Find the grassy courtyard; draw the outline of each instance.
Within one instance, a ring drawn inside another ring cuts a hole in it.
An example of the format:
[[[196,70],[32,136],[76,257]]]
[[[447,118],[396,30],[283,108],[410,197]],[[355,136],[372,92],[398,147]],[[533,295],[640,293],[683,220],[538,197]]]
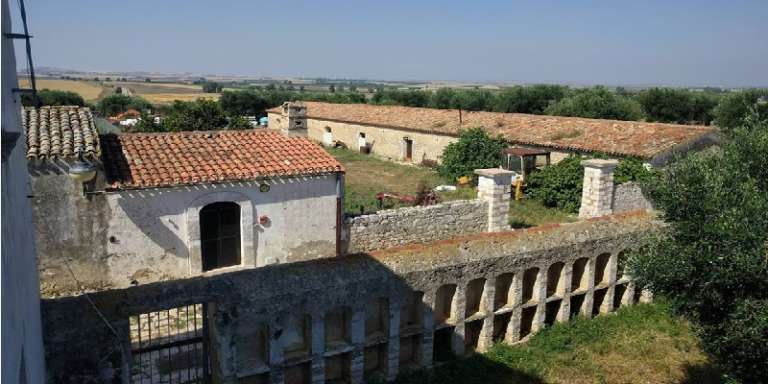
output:
[[[413,195],[417,193],[420,183],[424,183],[430,188],[443,184],[450,184],[439,175],[435,170],[424,167],[396,163],[344,149],[329,148],[328,152],[344,165],[346,171],[345,180],[345,211],[349,214],[360,214],[361,210],[367,214],[378,210],[378,202],[375,197],[378,192],[392,192],[402,194]],[[443,201],[474,198],[476,194],[473,188],[464,188],[454,192],[439,193]],[[399,205],[384,207],[390,209]]]
[[[705,354],[701,351],[698,340],[688,323],[670,314],[667,307],[662,303],[638,305],[620,309],[617,313],[596,318],[592,320],[578,319],[546,329],[533,337],[525,344],[513,346],[497,344],[487,353],[449,362],[432,372],[417,372],[403,375],[397,382],[402,384],[457,383],[499,384],[556,383],[697,383],[705,384],[721,382],[719,373]]]
[[[410,195],[415,195],[421,182],[432,188],[441,184],[454,184],[445,180],[433,169],[417,166],[396,163],[344,149],[327,149],[331,154],[344,165],[346,170],[345,183],[345,211],[349,214],[360,214],[362,205],[364,213],[375,212],[378,208],[378,201],[374,198],[378,192],[392,192]],[[541,203],[531,200],[512,201],[510,211],[510,223],[513,228],[524,228],[554,222],[563,222],[574,221],[576,217],[560,210],[544,207]],[[472,199],[476,197],[476,191],[472,188],[462,188],[454,192],[445,192],[439,194],[443,201],[463,199]]]

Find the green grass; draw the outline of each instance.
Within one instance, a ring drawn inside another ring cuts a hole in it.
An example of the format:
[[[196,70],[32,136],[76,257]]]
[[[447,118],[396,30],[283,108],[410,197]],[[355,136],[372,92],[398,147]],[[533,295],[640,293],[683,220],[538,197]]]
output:
[[[602,316],[592,320],[578,319],[546,329],[533,336],[527,343],[513,346],[496,344],[487,353],[451,361],[437,368],[432,372],[421,371],[403,375],[397,381],[402,384],[457,383],[508,384],[535,383],[720,383],[720,375],[700,348],[698,340],[686,322],[670,314],[665,303],[643,304],[623,308],[614,314]]]
[[[510,204],[509,223],[513,228],[524,228],[536,226],[548,223],[553,223],[572,222],[577,220],[577,216],[559,209],[547,207],[537,200],[524,199],[519,201],[512,200]]]
[[[360,214],[361,210],[366,213],[371,213],[379,210],[378,201],[374,198],[378,192],[393,192],[401,194],[415,195],[421,182],[425,183],[429,188],[448,183],[433,169],[414,165],[400,164],[345,149],[328,148],[328,152],[344,165],[346,171],[345,180],[345,212],[352,214]],[[473,188],[463,188],[453,192],[439,193],[443,201],[475,198],[476,194]],[[384,208],[396,208],[404,204],[385,205]]]
[[[433,169],[419,166],[396,163],[346,149],[328,148],[328,152],[344,165],[346,170],[345,181],[345,212],[349,214],[355,214],[366,213],[376,212],[379,208],[378,201],[374,198],[378,192],[392,192],[409,195],[415,195],[418,189],[419,183],[424,182],[430,189],[441,184],[452,184],[444,179]],[[510,209],[510,224],[514,228],[525,228],[553,222],[569,222],[577,220],[576,216],[558,209],[545,207],[538,201],[525,199],[521,201],[512,201]],[[474,188],[465,187],[453,192],[442,192],[438,194],[443,201],[476,199],[476,192]],[[405,206],[408,204],[385,204],[383,208],[395,208]]]

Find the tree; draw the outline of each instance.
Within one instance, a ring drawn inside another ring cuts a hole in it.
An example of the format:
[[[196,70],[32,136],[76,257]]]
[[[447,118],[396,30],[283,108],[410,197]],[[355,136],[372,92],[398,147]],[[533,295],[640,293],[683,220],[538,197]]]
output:
[[[578,155],[571,155],[556,164],[533,173],[526,180],[528,187],[526,193],[527,196],[535,200],[541,201],[545,206],[552,207],[556,207],[563,210],[574,213],[578,212],[581,200],[584,171],[581,162],[584,158]]]
[[[224,91],[220,97],[219,102],[225,113],[230,116],[264,116],[266,109],[273,107],[280,104],[275,104],[266,98],[263,93],[259,93],[252,91]]]
[[[707,152],[691,154],[668,167],[644,186],[645,192],[663,213],[663,218],[668,224],[661,233],[651,238],[649,244],[631,255],[629,267],[638,284],[669,300],[674,310],[691,320],[698,328],[705,350],[716,357],[718,362],[729,375],[746,383],[768,382],[768,214],[768,123],[753,116],[744,120],[745,126],[732,130],[719,152]]]
[[[96,109],[102,116],[114,116],[126,111],[129,109],[134,109],[141,112],[152,108],[152,105],[144,99],[136,96],[130,96],[119,94],[114,94],[105,97],[96,104]]]
[[[621,120],[642,120],[644,116],[641,105],[635,100],[615,94],[603,87],[596,87],[588,89],[575,91],[573,95],[564,98],[546,109],[546,113],[550,115],[563,116],[574,116],[578,117],[612,119]]]
[[[202,98],[192,102],[175,101],[168,109],[167,114],[163,121],[164,130],[175,132],[182,131],[217,130],[226,127],[228,123],[226,116],[218,102],[211,100]]]
[[[687,90],[666,88],[653,88],[640,92],[637,97],[637,101],[641,104],[646,115],[649,121],[684,124],[691,123],[709,124],[712,120],[712,112],[717,103],[716,97],[709,94],[701,93],[695,93]]]
[[[44,89],[36,93],[41,105],[54,106],[68,105],[85,106],[85,101],[79,94],[69,91],[64,91]],[[35,106],[34,97],[30,94],[21,94],[22,105],[27,106]]]
[[[753,89],[731,94],[722,99],[714,111],[715,119],[714,123],[724,132],[727,134],[737,127],[745,126],[745,117],[750,115],[751,111],[757,114],[756,118],[762,120],[768,119],[768,89]]]
[[[329,87],[329,92],[333,93],[337,90],[336,89],[335,85],[331,84]]]
[[[142,112],[140,117],[135,125],[125,130],[131,132],[160,132],[164,131],[164,127],[160,124],[155,124],[154,117],[144,112]]]
[[[501,154],[506,145],[504,139],[500,137],[492,138],[481,128],[477,127],[462,131],[460,133],[458,141],[450,144],[443,150],[442,162],[437,171],[448,180],[454,180],[459,177],[464,176],[470,176],[474,177],[474,170],[477,169],[500,167],[501,163]]]
[[[517,86],[503,89],[498,95],[493,106],[493,111],[511,113],[543,114],[548,106],[557,102],[566,96],[568,91],[567,87],[555,85],[536,85],[527,87]]]
[[[240,130],[253,128],[249,120],[242,116],[233,116],[228,119],[227,129]]]
[[[222,85],[216,82],[211,82],[207,81],[202,84],[202,91],[205,93],[217,93],[221,92],[223,88]]]

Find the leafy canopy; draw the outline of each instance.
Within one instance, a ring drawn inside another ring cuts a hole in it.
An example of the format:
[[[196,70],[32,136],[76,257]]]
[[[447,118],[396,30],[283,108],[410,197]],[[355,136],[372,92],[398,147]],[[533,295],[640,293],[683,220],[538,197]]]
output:
[[[763,120],[768,120],[768,89],[754,89],[731,94],[723,98],[719,105],[714,109],[715,123],[724,133],[729,134],[737,127],[746,127],[750,130],[755,124],[747,124],[745,119],[750,115],[752,119]]]
[[[134,109],[141,112],[151,109],[153,107],[149,102],[142,98],[134,96],[130,96],[119,94],[116,94],[107,96],[98,102],[95,110],[103,116],[114,116],[126,111],[129,109]]]
[[[710,93],[696,92],[682,89],[660,88],[653,88],[640,92],[637,99],[642,106],[649,121],[685,124],[691,123],[702,124],[709,124],[713,118],[713,110],[718,102],[718,97]]]
[[[74,92],[66,91],[44,89],[37,92],[37,95],[41,105],[46,106],[54,106],[69,105],[84,106],[85,102],[82,96]],[[30,94],[22,94],[21,98],[23,106],[35,106],[35,102],[33,96]]]
[[[746,125],[733,130],[719,153],[705,152],[692,154],[678,161],[645,184],[644,190],[663,213],[663,218],[669,225],[663,233],[654,237],[646,248],[634,252],[630,260],[630,267],[638,283],[669,299],[675,310],[689,318],[699,327],[705,349],[716,357],[729,375],[746,383],[768,382],[768,252],[768,148],[768,124],[754,116],[744,119]]]
[[[438,168],[438,172],[444,177],[449,180],[454,180],[459,177],[464,176],[473,176],[474,169],[493,168],[501,166],[501,154],[507,143],[500,137],[492,138],[481,128],[477,127],[461,131],[458,141],[450,144],[444,149],[441,165]]]
[[[635,100],[612,92],[603,87],[596,87],[588,89],[575,91],[573,95],[564,98],[546,109],[546,113],[550,115],[623,120],[642,120],[644,117],[642,106]]]

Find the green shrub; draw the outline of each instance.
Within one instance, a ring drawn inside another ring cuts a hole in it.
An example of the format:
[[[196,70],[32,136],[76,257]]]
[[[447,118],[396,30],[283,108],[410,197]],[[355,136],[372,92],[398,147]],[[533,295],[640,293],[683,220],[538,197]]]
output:
[[[635,158],[625,158],[620,161],[614,172],[614,180],[615,184],[621,184],[632,181],[643,182],[647,180],[651,177],[652,173],[651,171],[647,170],[642,161],[642,160]]]
[[[541,201],[545,206],[558,208],[573,213],[577,213],[580,206],[584,173],[584,169],[580,162],[587,157],[572,155],[549,167],[531,174],[527,181],[527,196],[533,199]],[[647,180],[653,172],[647,170],[640,159],[632,158],[625,158],[620,161],[614,173],[614,183],[619,184],[632,181],[641,182]],[[595,158],[603,158],[607,156],[597,154]]]
[[[700,329],[704,349],[718,358],[718,362],[731,376],[746,383],[768,382],[768,225],[768,186],[766,166],[768,162],[768,123],[746,118],[746,126],[735,130],[722,145],[722,151],[717,153],[694,153],[671,165],[645,183],[644,188],[668,224],[663,233],[652,238],[646,247],[632,253],[629,263],[630,270],[638,283],[669,299],[674,309],[688,318]]]
[[[584,170],[581,164],[583,157],[576,155],[570,155],[565,159],[551,166],[539,171],[532,173],[527,180],[527,189],[526,193],[530,198],[541,201],[545,206],[558,208],[570,212],[577,213],[580,205]]]
[[[437,171],[448,180],[455,181],[457,177],[466,176],[474,177],[474,170],[477,169],[500,167],[501,163],[501,154],[507,143],[500,137],[492,138],[481,128],[473,128],[460,132],[459,141],[450,144],[445,148],[442,158],[442,162]]]

